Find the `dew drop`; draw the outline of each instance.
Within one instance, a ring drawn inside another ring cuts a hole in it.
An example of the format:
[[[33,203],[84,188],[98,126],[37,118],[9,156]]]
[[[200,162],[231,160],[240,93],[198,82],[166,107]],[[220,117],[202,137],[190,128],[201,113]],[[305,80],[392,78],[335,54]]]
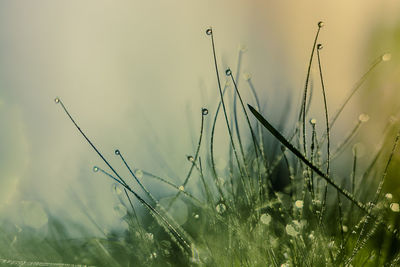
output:
[[[391,60],[391,54],[389,53],[384,53],[386,54],[382,55],[382,61],[386,61],[384,62],[389,61]]]
[[[394,197],[393,196],[391,193],[387,193],[386,195],[385,193],[385,198],[389,200],[390,200]]]
[[[311,232],[308,237],[310,240],[314,240],[315,237],[313,233],[315,232]]]
[[[314,117],[313,119],[310,120],[310,123],[311,125],[315,125],[317,121]]]
[[[323,45],[322,44],[318,44],[317,47],[318,50],[322,50],[323,49]]]
[[[283,255],[285,259],[288,259],[289,257],[288,253],[286,252],[284,252]],[[293,239],[290,239],[289,241],[292,245],[293,243]],[[287,267],[286,264],[285,267]]]
[[[206,31],[207,36],[208,35],[212,35],[212,29],[210,28],[209,27]]]
[[[154,251],[152,254],[151,252],[149,258],[150,260],[155,259],[156,255],[155,257],[154,254],[157,255]]]
[[[99,170],[100,169],[96,166],[93,167],[93,172],[98,172]]]
[[[348,227],[345,225],[343,225],[342,228],[343,232],[346,233],[348,232]]]
[[[367,122],[370,118],[368,114],[363,113],[361,114],[360,114],[358,118],[360,122]]]
[[[390,206],[390,208],[392,211],[398,213],[396,212],[400,212],[400,207],[398,203],[391,203]]]
[[[271,221],[272,219],[270,215],[264,213],[264,215],[263,213],[260,217],[261,224],[262,223],[266,225],[268,225]]]
[[[120,155],[120,152],[117,148],[115,151],[115,155]]]
[[[294,237],[298,235],[298,233],[292,225],[288,224],[289,225],[286,225],[285,229],[287,234]]]
[[[230,76],[232,73],[230,68],[226,69],[225,73],[226,73],[227,76]]]
[[[182,191],[184,191],[184,186],[182,184],[180,187],[179,185],[179,190]]]
[[[199,215],[197,214],[195,214],[194,217],[195,219],[199,219]]]
[[[187,160],[190,162],[194,162],[194,160],[193,156],[187,156]]]
[[[143,171],[139,169],[136,169],[135,171],[135,175],[138,179],[143,178]]]
[[[205,115],[203,116],[208,115],[209,112],[207,108],[202,108],[202,115]]]
[[[299,200],[295,201],[295,206],[300,209],[301,208],[303,208],[303,201],[302,200]]]
[[[60,99],[58,97],[54,99],[54,100],[56,104],[60,102]]]
[[[225,212],[226,210],[226,206],[222,203],[218,204],[216,207],[216,211],[221,214]]]
[[[319,21],[318,24],[319,29],[320,28],[324,27],[324,22],[323,21]]]

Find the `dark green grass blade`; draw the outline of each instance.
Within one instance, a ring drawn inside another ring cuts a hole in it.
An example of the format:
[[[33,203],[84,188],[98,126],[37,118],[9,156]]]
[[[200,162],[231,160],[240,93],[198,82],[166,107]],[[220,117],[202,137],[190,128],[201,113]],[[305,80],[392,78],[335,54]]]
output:
[[[313,164],[297,149],[282,136],[265,118],[250,105],[248,104],[249,109],[253,114],[268,131],[273,135],[287,148],[297,157],[304,163],[309,167],[316,173],[330,184],[343,195],[357,206],[366,213],[371,213],[364,204],[357,200],[355,198],[351,193],[342,188],[337,184],[317,167]]]

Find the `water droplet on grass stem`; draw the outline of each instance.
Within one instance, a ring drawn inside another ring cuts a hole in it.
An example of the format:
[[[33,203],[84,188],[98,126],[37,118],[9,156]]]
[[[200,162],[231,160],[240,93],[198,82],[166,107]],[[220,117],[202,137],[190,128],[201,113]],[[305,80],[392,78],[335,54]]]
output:
[[[391,203],[390,206],[390,208],[392,211],[397,213],[400,212],[400,207],[398,203]]]
[[[363,113],[361,114],[360,114],[358,118],[360,122],[366,122],[370,119],[369,115],[368,115],[364,113]]]
[[[384,53],[386,54],[382,55],[382,61],[386,62],[391,60],[391,54],[389,53]]]
[[[302,200],[299,200],[295,201],[295,206],[300,209],[301,208],[303,208],[303,201]]]

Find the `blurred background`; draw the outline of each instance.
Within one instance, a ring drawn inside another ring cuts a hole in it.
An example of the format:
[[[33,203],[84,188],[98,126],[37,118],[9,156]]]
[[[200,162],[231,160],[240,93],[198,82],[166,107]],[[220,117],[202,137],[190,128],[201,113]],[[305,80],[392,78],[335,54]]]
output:
[[[119,168],[123,165],[113,154],[118,147],[133,167],[151,171],[169,178],[179,184],[189,167],[186,156],[194,153],[203,106],[213,113],[218,102],[218,95],[210,39],[204,32],[209,26],[213,26],[218,58],[221,70],[229,67],[236,73],[239,50],[243,52],[241,71],[250,74],[264,106],[264,114],[276,124],[285,112],[289,117],[286,134],[293,129],[304,85],[308,62],[318,21],[326,22],[319,39],[324,46],[321,53],[330,113],[336,110],[354,85],[376,59],[384,53],[391,52],[391,61],[378,66],[345,110],[333,133],[333,143],[338,143],[353,126],[362,111],[370,115],[369,127],[362,139],[367,148],[383,139],[383,129],[389,119],[396,120],[399,110],[399,80],[400,2],[393,0],[371,1],[308,1],[286,3],[281,1],[139,1],[53,1],[49,0],[27,1],[2,1],[0,7],[0,220],[9,219],[21,226],[25,225],[36,228],[46,227],[48,216],[53,215],[66,221],[91,226],[90,221],[85,213],[89,211],[100,228],[120,227],[120,222],[112,213],[118,200],[113,193],[111,181],[92,171],[94,165],[105,166],[54,102],[54,97],[60,97],[85,132],[111,162]],[[313,64],[312,78],[315,85],[314,105],[309,115],[322,122],[323,117],[317,65]],[[239,84],[248,103],[251,99],[246,94],[249,89],[242,79]],[[149,181],[148,186],[162,197],[163,191]],[[222,133],[219,138],[220,150],[226,143]],[[98,229],[92,229],[89,234],[99,234]],[[227,131],[221,125],[219,132]]]

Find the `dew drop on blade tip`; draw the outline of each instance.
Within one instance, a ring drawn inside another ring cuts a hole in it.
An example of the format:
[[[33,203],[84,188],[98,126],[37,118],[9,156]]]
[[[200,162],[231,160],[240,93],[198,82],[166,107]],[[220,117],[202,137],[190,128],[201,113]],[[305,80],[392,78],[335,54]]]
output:
[[[202,108],[202,115],[205,115],[203,116],[208,115],[208,109],[206,108]]]
[[[120,152],[117,148],[115,151],[115,155],[120,155]]]
[[[226,73],[227,76],[230,76],[232,73],[230,69],[231,68],[228,68],[225,73]]]
[[[389,53],[384,53],[386,54],[382,55],[382,61],[386,61],[384,62],[389,61],[391,60],[391,54]]]
[[[320,28],[324,27],[324,25],[325,25],[323,21],[319,21],[318,24],[319,29]]]
[[[396,212],[396,213],[400,212],[400,207],[399,203],[391,203],[390,206],[390,210],[391,208],[392,212]]]
[[[264,215],[263,213],[260,217],[261,224],[262,223],[266,225],[267,225],[271,222],[272,218],[270,215],[264,213]]]
[[[54,100],[56,104],[60,102],[60,99],[58,97],[54,99]]]
[[[94,166],[93,169],[94,172],[98,172],[99,168],[96,166]]]
[[[323,45],[322,44],[318,44],[317,47],[318,50],[322,50],[323,49]]]
[[[367,122],[370,118],[368,114],[363,113],[361,114],[360,114],[358,119],[359,119],[360,122]]]
[[[206,31],[207,36],[208,35],[212,35],[212,29],[210,28],[209,27]]]
[[[300,208],[298,209],[303,208],[303,201],[302,200],[299,200],[295,201],[295,204],[296,208]]]

